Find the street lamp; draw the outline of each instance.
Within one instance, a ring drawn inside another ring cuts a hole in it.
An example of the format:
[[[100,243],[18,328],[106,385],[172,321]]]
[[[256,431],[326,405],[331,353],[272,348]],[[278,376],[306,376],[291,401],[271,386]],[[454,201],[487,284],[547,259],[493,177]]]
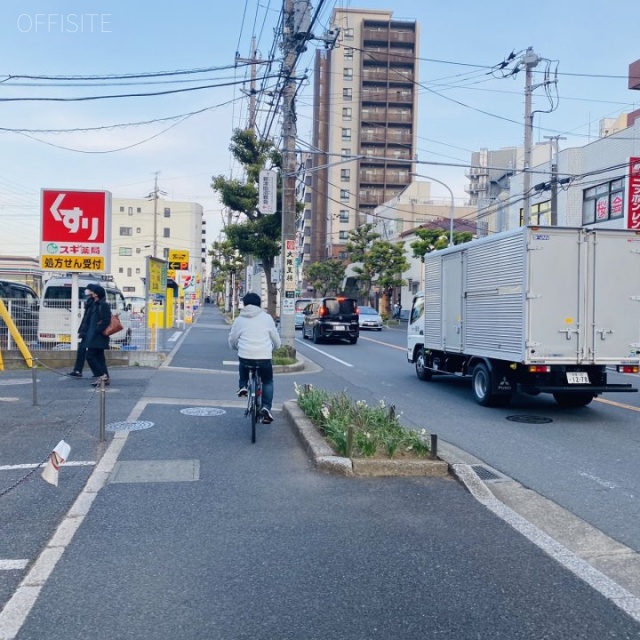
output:
[[[454,245],[453,233],[454,227],[454,212],[455,208],[454,197],[453,193],[449,186],[440,180],[426,175],[420,174],[414,172],[410,172],[410,175],[417,177],[421,177],[436,182],[446,188],[450,195],[451,200],[450,209],[449,232],[449,247]]]

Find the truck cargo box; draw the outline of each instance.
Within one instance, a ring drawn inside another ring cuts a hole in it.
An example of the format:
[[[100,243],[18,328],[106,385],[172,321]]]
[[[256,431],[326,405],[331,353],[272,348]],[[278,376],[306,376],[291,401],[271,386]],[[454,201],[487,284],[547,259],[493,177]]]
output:
[[[424,322],[424,347],[450,353],[469,354],[526,364],[546,363],[571,365],[635,363],[640,362],[640,234],[630,230],[541,227],[528,226],[425,255]]]

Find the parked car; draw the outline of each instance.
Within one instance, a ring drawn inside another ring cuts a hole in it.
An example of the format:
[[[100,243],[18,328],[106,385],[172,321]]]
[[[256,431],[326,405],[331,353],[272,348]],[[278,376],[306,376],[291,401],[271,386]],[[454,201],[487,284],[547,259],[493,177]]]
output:
[[[295,329],[302,329],[304,322],[304,315],[303,311],[308,304],[312,302],[312,298],[301,298],[296,300],[295,305]]]
[[[325,297],[311,302],[305,307],[302,334],[304,339],[312,339],[315,344],[323,340],[339,340],[346,339],[352,344],[356,344],[359,336],[358,306],[356,299],[341,297]]]
[[[359,318],[359,325],[360,329],[367,329],[381,331],[383,326],[383,321],[380,315],[374,308],[367,306],[362,306],[358,308]]]
[[[6,280],[0,280],[0,297],[3,301],[24,341],[28,343],[37,343],[37,335],[39,311],[39,299],[37,294],[32,288],[25,284]],[[0,317],[0,346],[6,347],[8,343],[8,328]]]
[[[410,309],[403,309],[400,311],[399,320],[401,322],[407,322],[409,321],[410,313]]]

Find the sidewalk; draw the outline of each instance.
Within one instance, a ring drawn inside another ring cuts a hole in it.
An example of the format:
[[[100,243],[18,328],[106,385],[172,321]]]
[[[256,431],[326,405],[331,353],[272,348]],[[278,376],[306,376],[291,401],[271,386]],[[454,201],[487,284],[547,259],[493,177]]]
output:
[[[0,615],[0,639],[99,639],[306,640],[415,640],[429,638],[457,640],[579,639],[640,638],[640,625],[610,599],[630,609],[636,604],[613,586],[607,599],[543,552],[452,478],[349,478],[317,472],[277,406],[275,423],[262,426],[256,445],[251,445],[243,401],[233,400],[238,378],[226,342],[228,328],[219,313],[209,305],[183,338],[165,368],[114,370],[107,394],[108,422],[137,422],[138,430],[110,432],[107,451],[96,468],[63,467],[57,489],[35,479],[25,483],[30,498],[54,512],[66,513],[55,534],[38,549],[31,543],[32,565],[16,573],[13,590],[21,584]],[[8,428],[5,410],[9,406],[14,420],[31,413],[26,385],[9,388],[22,402],[0,402],[0,464],[33,458],[48,427],[36,426],[23,443],[24,429]],[[42,394],[42,415],[75,415],[80,401],[89,397],[88,382],[46,376],[48,387]],[[81,428],[73,442],[72,460],[88,459],[100,453],[93,427]],[[18,524],[7,546],[4,528],[0,528],[0,559],[22,549]],[[5,496],[18,506],[25,499],[23,486]],[[88,478],[88,482],[73,505],[63,504]],[[9,508],[0,496],[0,517]],[[0,493],[9,480],[0,474]],[[22,521],[23,533],[34,523]]]

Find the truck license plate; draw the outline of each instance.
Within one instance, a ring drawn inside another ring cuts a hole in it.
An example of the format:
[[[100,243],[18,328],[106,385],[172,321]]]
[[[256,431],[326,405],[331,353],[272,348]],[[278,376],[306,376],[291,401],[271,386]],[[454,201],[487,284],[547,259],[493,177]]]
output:
[[[347,329],[348,328],[344,325],[335,325],[334,329],[337,331],[346,331]]]
[[[589,384],[589,378],[587,372],[567,372],[567,380],[569,384]]]

